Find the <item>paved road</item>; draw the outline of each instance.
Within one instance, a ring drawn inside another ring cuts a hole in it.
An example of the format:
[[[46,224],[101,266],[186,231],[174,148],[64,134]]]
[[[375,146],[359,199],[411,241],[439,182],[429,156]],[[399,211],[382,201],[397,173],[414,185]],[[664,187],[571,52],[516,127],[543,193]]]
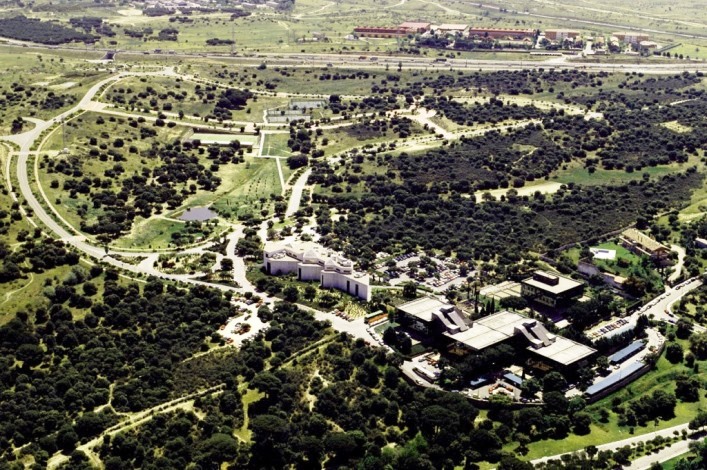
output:
[[[309,177],[312,171],[311,169],[308,169],[300,176],[292,187],[292,192],[285,215],[287,217],[291,217],[299,210],[302,198],[302,195],[306,185]]]
[[[640,435],[633,436],[622,440],[596,446],[600,451],[605,450],[609,450],[614,451],[629,444],[629,446],[642,441],[649,441],[659,436],[666,437],[672,437],[675,430],[679,433],[683,430],[688,430],[688,424],[686,423],[657,431],[651,432]],[[569,452],[555,455],[532,460],[531,463],[535,465],[546,461],[560,459],[562,455],[571,454],[575,452]]]
[[[672,283],[679,279],[684,263],[684,259],[686,255],[686,252],[684,248],[676,244],[672,244],[670,249],[678,254],[678,261],[674,267],[674,271],[669,275],[668,281]]]
[[[531,69],[573,69],[610,72],[614,71],[650,74],[666,74],[670,75],[683,72],[707,71],[707,62],[683,61],[664,64],[633,62],[637,59],[627,57],[625,63],[603,63],[562,61],[561,63],[552,58],[546,61],[526,60],[483,60],[451,59],[443,63],[435,63],[433,58],[398,55],[379,55],[376,61],[358,60],[359,52],[353,55],[338,54],[274,53],[260,53],[247,56],[234,56],[219,54],[194,52],[184,53],[175,52],[159,54],[149,53],[153,56],[177,60],[187,58],[209,58],[227,60],[235,65],[255,68],[264,62],[271,65],[301,68],[322,67],[341,68],[350,68],[380,70],[396,69],[400,63],[404,69],[417,69],[501,71]],[[63,46],[53,49],[43,45],[15,41],[5,46],[26,47],[50,52],[54,49],[69,50],[76,52],[86,52],[85,48]],[[131,50],[118,50],[119,56],[143,58],[145,51]],[[89,52],[112,52],[112,49],[94,49]],[[681,33],[672,32],[673,36]]]
[[[687,440],[680,440],[670,446],[660,450],[659,452],[642,457],[631,462],[629,466],[624,468],[628,470],[648,470],[653,463],[661,463],[684,454],[688,453],[690,443],[704,440],[704,433],[697,435],[689,436]]]

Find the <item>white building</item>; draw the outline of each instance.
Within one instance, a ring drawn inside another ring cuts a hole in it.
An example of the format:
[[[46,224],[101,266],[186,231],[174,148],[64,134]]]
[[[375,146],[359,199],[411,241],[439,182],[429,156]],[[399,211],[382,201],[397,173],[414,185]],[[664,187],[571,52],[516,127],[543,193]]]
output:
[[[267,244],[263,253],[263,265],[267,273],[273,275],[282,275],[296,272],[298,280],[305,281],[319,281],[322,288],[335,288],[367,301],[371,299],[370,279],[368,274],[354,270],[352,261],[333,251],[327,249],[314,242],[294,242],[286,244]]]

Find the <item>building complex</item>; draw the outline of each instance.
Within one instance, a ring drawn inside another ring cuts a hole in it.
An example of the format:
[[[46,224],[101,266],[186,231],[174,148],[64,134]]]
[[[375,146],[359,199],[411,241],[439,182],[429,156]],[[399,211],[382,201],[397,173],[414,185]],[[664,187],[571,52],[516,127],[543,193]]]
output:
[[[662,261],[667,259],[670,252],[669,248],[634,228],[630,228],[621,233],[619,240],[622,245],[630,251],[640,256],[647,256],[655,261]]]
[[[434,297],[427,296],[408,302],[397,307],[398,320],[403,324],[429,337],[445,340],[456,351],[480,351],[504,342],[513,342],[524,347],[528,352],[536,356],[534,363],[543,362],[553,368],[563,368],[580,364],[596,351],[592,348],[549,332],[540,321],[509,311],[503,311],[473,321],[463,312],[456,307]]]
[[[353,262],[340,254],[325,248],[315,242],[294,242],[286,244],[267,244],[263,253],[263,266],[267,273],[273,275],[282,275],[295,273],[299,281],[318,281],[323,288],[332,288],[337,289],[369,302],[371,297],[370,279],[368,274],[354,270]]]

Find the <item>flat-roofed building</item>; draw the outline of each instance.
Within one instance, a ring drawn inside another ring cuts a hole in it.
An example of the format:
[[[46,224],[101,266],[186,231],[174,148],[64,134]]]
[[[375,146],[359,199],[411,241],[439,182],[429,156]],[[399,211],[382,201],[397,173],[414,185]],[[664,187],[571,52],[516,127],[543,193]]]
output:
[[[431,29],[431,23],[427,22],[419,22],[407,21],[399,25],[399,28],[407,31],[411,33],[423,33]]]
[[[433,28],[436,34],[441,35],[463,35],[467,33],[470,27],[469,25],[465,24],[442,24],[436,26]]]
[[[612,36],[616,38],[620,41],[624,43],[631,44],[638,44],[642,41],[648,41],[651,37],[647,34],[638,32],[624,31],[612,33]]]
[[[583,295],[585,284],[557,274],[539,270],[533,273],[532,277],[526,279],[521,282],[521,296],[529,300],[537,302],[552,308],[563,307],[568,305]]]
[[[411,33],[410,32],[399,27],[376,27],[363,26],[359,27],[354,27],[354,34],[360,37],[381,38],[385,38],[404,37]]]
[[[454,333],[444,333],[447,337],[471,350],[480,351],[500,343],[516,338],[524,339],[529,344],[526,349],[530,352],[548,360],[555,365],[566,366],[578,363],[596,352],[592,348],[560,336],[550,333],[541,322],[510,311],[504,311],[476,320],[467,330]]]
[[[578,363],[594,353],[594,349],[549,332],[541,322],[510,311],[502,311],[473,321],[463,312],[451,304],[432,296],[426,296],[406,303],[397,307],[398,321],[402,324],[418,331],[430,337],[444,337],[459,351],[480,351],[504,342],[515,340],[522,346],[527,343],[526,350],[554,365],[562,367]]]
[[[397,307],[398,318],[400,322],[411,328],[429,335],[434,334],[451,332],[454,333],[468,329],[470,321],[466,317],[464,313],[453,305],[431,296],[426,296],[406,303]]]
[[[647,235],[634,228],[630,228],[621,233],[619,238],[621,245],[639,256],[647,256],[655,260],[664,260],[669,256],[670,249]]]
[[[532,29],[521,29],[499,28],[490,28],[472,27],[469,31],[469,37],[473,39],[482,39],[486,38],[495,39],[505,39],[516,40],[531,39],[535,37],[536,31]]]
[[[319,281],[321,286],[325,288],[334,288],[367,301],[371,299],[370,278],[368,274],[354,270],[354,265],[352,261],[333,251],[329,250],[314,242],[293,242],[285,245],[271,243],[266,246],[263,253],[263,265],[267,273],[273,275],[297,274],[297,279],[303,281]]]
[[[548,40],[555,41],[562,41],[565,39],[574,39],[580,36],[581,34],[578,30],[560,29],[549,29],[545,31],[545,36]]]

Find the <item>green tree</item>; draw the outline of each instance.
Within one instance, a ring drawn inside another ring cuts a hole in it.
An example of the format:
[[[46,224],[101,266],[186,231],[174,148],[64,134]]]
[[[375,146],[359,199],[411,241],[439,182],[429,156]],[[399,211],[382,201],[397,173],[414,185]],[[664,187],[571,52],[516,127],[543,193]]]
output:
[[[284,298],[286,301],[294,303],[295,301],[296,303],[299,298],[299,291],[297,287],[293,286],[287,286],[283,291]]]

